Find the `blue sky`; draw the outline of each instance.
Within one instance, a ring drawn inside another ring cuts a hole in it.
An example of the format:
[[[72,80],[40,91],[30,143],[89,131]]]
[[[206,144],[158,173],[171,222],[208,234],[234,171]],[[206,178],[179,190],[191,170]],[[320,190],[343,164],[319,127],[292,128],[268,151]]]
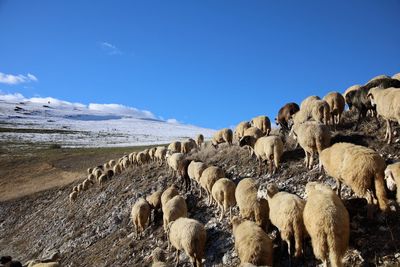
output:
[[[3,93],[20,93],[27,97],[37,96],[52,97],[72,102],[91,103],[116,103],[150,111],[164,118],[174,118],[182,122],[216,129],[233,125],[257,115],[267,114],[272,120],[281,106],[290,101],[299,102],[310,94],[323,96],[330,91],[343,91],[352,84],[364,83],[374,76],[381,74],[392,75],[400,71],[400,0],[372,1],[367,0],[351,1],[169,1],[38,1],[0,0],[0,71],[2,75],[0,89]]]

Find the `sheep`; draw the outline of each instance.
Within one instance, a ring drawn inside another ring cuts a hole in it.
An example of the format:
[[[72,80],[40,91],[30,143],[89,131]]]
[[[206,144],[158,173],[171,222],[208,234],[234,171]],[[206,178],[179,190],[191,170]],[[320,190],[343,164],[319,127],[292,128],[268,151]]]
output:
[[[129,159],[132,165],[136,165],[137,163],[137,152],[133,152],[128,155],[128,159]]]
[[[167,152],[167,148],[162,146],[158,147],[157,147],[156,151],[154,157],[155,155],[155,160],[160,163],[159,164],[160,166],[162,165],[164,160],[165,160]]]
[[[155,157],[155,152],[157,148],[155,147],[151,147],[153,148],[150,148],[148,153],[149,157],[150,162],[151,161],[154,161]]]
[[[255,180],[251,178],[245,178],[239,182],[236,188],[235,193],[235,197],[237,204],[239,208],[241,218],[250,220],[255,221],[257,225],[263,229],[267,229],[269,219],[268,216],[269,212],[269,208],[267,200],[260,198],[260,200],[257,196],[258,189]]]
[[[78,192],[76,191],[72,191],[74,192],[70,193],[69,198],[70,203],[71,203],[75,202],[78,196]]]
[[[140,165],[146,164],[149,160],[149,157],[148,152],[144,151],[139,152],[136,156],[137,164]]]
[[[235,193],[236,187],[235,183],[229,179],[225,178],[222,178],[217,180],[214,184],[212,188],[212,195],[218,206],[221,212],[220,216],[219,221],[222,221],[222,219],[226,211],[229,209],[229,214],[231,219],[232,211],[232,207],[236,205]]]
[[[116,164],[113,168],[114,174],[116,174],[117,175],[122,173],[122,169],[120,164]]]
[[[163,213],[163,221],[164,231],[167,232],[170,221],[171,222],[181,217],[187,217],[187,205],[185,200],[182,196],[178,195],[176,195],[171,199],[162,207]]]
[[[254,118],[250,121],[250,123],[251,125],[258,128],[267,136],[270,134],[271,128],[271,124],[270,119],[266,116],[259,116]]]
[[[112,168],[116,165],[116,161],[114,160],[110,160],[109,163],[110,168]]]
[[[400,204],[400,162],[398,162],[388,165],[385,170],[385,178],[387,186],[390,191],[395,191],[397,186],[396,202]]]
[[[260,138],[260,137],[264,136],[264,134],[259,128],[255,127],[253,127],[253,126],[249,128],[244,131],[244,133],[243,137],[246,136],[252,136],[256,139]]]
[[[72,191],[75,192],[73,191],[78,192],[78,186],[74,186]]]
[[[390,79],[391,77],[387,75],[378,75],[374,77],[368,81],[368,83],[372,82],[376,80],[385,79]]]
[[[25,263],[25,266],[30,267],[60,267],[60,264],[57,262],[41,262],[37,260],[30,260],[32,261],[28,261],[26,265]]]
[[[331,141],[331,135],[328,126],[315,122],[310,121],[299,124],[294,124],[292,131],[294,137],[298,142],[305,152],[305,164],[308,169],[312,169],[313,165],[314,155],[317,151],[319,155],[322,150],[329,146]]]
[[[169,148],[167,148],[170,154],[177,153],[181,152],[181,142],[177,141],[173,142],[167,147]]]
[[[320,97],[316,96],[310,96],[303,100],[300,106],[300,110],[296,113],[292,115],[292,118],[290,128],[295,124],[299,124],[309,120],[312,119],[317,120],[324,119],[324,112],[326,108],[326,107],[323,102],[319,102],[319,107],[316,108],[316,102],[321,100]]]
[[[99,178],[103,173],[103,171],[101,169],[97,168],[96,167],[93,171],[94,176],[95,174],[96,179],[100,179]]]
[[[88,174],[92,174],[93,168],[88,168],[87,171]]]
[[[160,190],[153,192],[152,194],[146,197],[146,200],[149,204],[151,208],[156,210],[160,208],[161,208],[161,197],[163,192]]]
[[[251,136],[246,136],[241,139],[239,144],[241,147],[245,146],[249,146],[251,151],[251,155],[255,155],[259,163],[259,175],[263,174],[262,173],[262,164],[265,160],[269,162],[269,172],[271,175],[274,174],[279,167],[279,163],[283,152],[283,143],[281,137],[277,136],[266,136],[256,139]]]
[[[305,204],[305,201],[300,198],[296,195],[285,192],[279,192],[276,184],[272,183],[268,185],[266,190],[261,190],[258,192],[260,197],[267,198],[269,207],[269,218],[272,224],[278,228],[282,240],[286,242],[288,247],[288,256],[292,255],[291,250],[291,239],[294,239],[295,247],[295,257],[299,257],[302,253],[302,248],[303,236],[305,231],[303,221],[303,212]]]
[[[103,164],[103,169],[106,170],[110,168],[109,162]]]
[[[352,109],[352,105],[353,106],[350,98],[347,97],[348,93],[354,91],[359,90],[361,87],[362,86],[357,84],[352,86],[351,86],[345,90],[345,93],[344,91],[343,96],[347,105],[348,105],[349,109]]]
[[[151,258],[153,262],[154,263],[150,266],[153,267],[167,267],[169,266],[166,262],[165,254],[163,250],[160,248],[158,247],[154,249],[151,254]]]
[[[180,218],[170,224],[168,236],[172,246],[177,250],[176,257],[176,266],[180,265],[179,264],[179,251],[181,250],[185,251],[186,255],[190,257],[190,261],[191,261],[194,267],[203,267],[202,260],[204,258],[207,235],[204,225],[196,220],[187,218]]]
[[[273,262],[273,245],[271,240],[265,232],[258,225],[251,221],[245,220],[244,222],[235,216],[231,221],[233,230],[233,234],[235,241],[235,249],[241,262],[244,263],[244,262],[253,264],[257,266],[262,265],[272,266]]]
[[[167,163],[169,167],[169,168],[172,172],[172,176],[175,178],[178,176],[183,176],[184,172],[185,155],[182,153],[174,153],[171,155],[167,155]]]
[[[400,89],[396,88],[390,88],[386,89],[378,88],[371,88],[368,94],[368,97],[371,101],[372,106],[376,107],[377,113],[386,120],[387,126],[386,132],[384,140],[389,144],[392,142],[392,130],[391,121],[396,121],[400,124]]]
[[[342,259],[348,247],[350,227],[349,214],[339,197],[327,186],[316,182],[309,182],[306,186],[307,201],[304,208],[303,216],[305,228],[310,236],[315,257],[323,261],[325,266],[327,266],[328,257],[332,267],[338,267],[342,266]]]
[[[78,184],[77,188],[77,192],[81,192],[83,189],[83,185],[82,184]]]
[[[214,184],[218,179],[225,177],[225,175],[224,171],[220,168],[216,166],[210,166],[203,171],[200,178],[200,186],[206,191],[207,197],[207,202],[209,207],[213,203],[212,198],[211,191]]]
[[[400,73],[398,73],[394,75],[393,74],[392,79],[396,79],[400,81]]]
[[[249,128],[251,127],[251,126],[250,122],[245,121],[241,121],[236,127],[234,132],[234,136],[237,141],[239,141],[244,135],[244,131]]]
[[[102,186],[107,182],[108,178],[109,177],[105,174],[101,175],[98,179],[99,185],[100,183],[100,187],[104,187]]]
[[[349,92],[346,96],[346,103],[352,103],[352,106],[358,110],[358,118],[354,130],[357,130],[360,123],[362,119],[366,117],[367,111],[371,111],[375,114],[376,112],[376,107],[373,106],[368,98],[368,94],[370,89],[375,87],[379,87],[384,89],[392,87],[399,88],[400,86],[400,81],[396,79],[386,78],[382,78],[380,79],[376,79],[367,83],[366,85],[362,86],[357,90]],[[380,127],[379,122],[376,116],[374,115],[378,128]]]
[[[192,151],[191,150],[196,148],[197,146],[196,142],[193,139],[189,138],[189,139],[183,142],[182,141],[181,148],[181,153],[186,154],[187,154]]]
[[[136,238],[139,238],[139,235],[142,234],[146,227],[146,225],[150,220],[150,206],[148,202],[143,198],[139,198],[133,206],[131,212],[131,220],[133,223],[135,227],[136,233]]]
[[[313,107],[311,113],[311,115],[312,119],[318,122],[323,123],[326,125],[328,125],[331,116],[330,113],[330,108],[328,103],[324,100],[315,100],[313,103]]]
[[[175,184],[173,184],[164,191],[161,196],[161,207],[163,208],[168,201],[174,197],[174,196],[179,195],[178,189]]]
[[[196,144],[199,150],[200,149],[201,149],[202,146],[204,142],[204,138],[203,134],[198,134],[196,138]]]
[[[331,121],[331,122],[334,126],[340,124],[340,119],[345,107],[345,100],[343,96],[340,93],[336,92],[330,92],[322,99],[325,100],[328,104],[330,109]]]
[[[96,180],[96,178],[93,174],[89,174],[87,178],[87,180],[88,180],[92,183],[94,184]]]
[[[189,178],[196,182],[197,184],[200,182],[200,178],[203,172],[207,167],[207,165],[202,162],[191,161],[188,167],[188,172]],[[201,196],[201,189],[200,191],[200,198]]]
[[[275,119],[275,121],[276,125],[280,126],[283,131],[288,131],[290,130],[289,126],[289,122],[292,118],[293,114],[297,113],[300,110],[299,105],[293,102],[285,104],[283,107],[281,107],[278,113],[278,115]]]
[[[384,182],[384,173],[386,166],[384,159],[374,150],[361,146],[348,143],[337,143],[332,146],[323,150],[319,156],[320,166],[321,172],[323,168],[328,175],[334,178],[337,184],[337,192],[340,198],[341,186],[341,182],[347,185],[353,190],[357,196],[366,198],[368,205],[368,217],[372,218],[372,206],[377,197],[379,207],[383,212],[388,211],[388,206]]]
[[[225,128],[218,131],[214,134],[212,139],[211,142],[215,149],[216,148],[218,147],[218,144],[225,143],[229,143],[227,144],[232,145],[232,141],[233,135],[232,130],[228,128]]]
[[[82,190],[85,191],[89,189],[92,183],[90,180],[86,179],[85,179],[82,184]]]

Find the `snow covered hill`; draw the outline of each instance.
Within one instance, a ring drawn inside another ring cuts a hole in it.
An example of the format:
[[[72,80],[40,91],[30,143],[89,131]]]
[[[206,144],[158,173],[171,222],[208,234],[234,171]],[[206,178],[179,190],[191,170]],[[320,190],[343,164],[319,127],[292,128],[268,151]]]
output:
[[[174,140],[179,140],[195,136],[201,132],[207,139],[213,134],[214,130],[179,123],[172,119],[165,121],[158,118],[148,111],[142,111],[137,109],[116,104],[93,104],[85,105],[78,103],[72,103],[52,98],[32,98],[28,99],[19,94],[6,95],[0,93],[0,142],[11,143],[15,145],[28,143],[49,144],[59,144],[65,147],[96,147],[119,146],[131,146],[168,143]]]

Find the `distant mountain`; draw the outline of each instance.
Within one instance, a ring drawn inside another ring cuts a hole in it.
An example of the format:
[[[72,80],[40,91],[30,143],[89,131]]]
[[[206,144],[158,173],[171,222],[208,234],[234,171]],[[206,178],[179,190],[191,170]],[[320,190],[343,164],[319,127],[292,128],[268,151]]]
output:
[[[211,136],[214,130],[178,123],[174,120],[166,121],[156,118],[150,111],[141,111],[137,109],[116,104],[91,104],[87,106],[79,103],[72,103],[51,98],[35,98],[27,99],[19,95],[0,95],[0,142],[19,143],[59,144],[65,147],[95,147],[118,146],[130,146],[168,143],[174,140],[181,140],[202,133],[206,138]]]

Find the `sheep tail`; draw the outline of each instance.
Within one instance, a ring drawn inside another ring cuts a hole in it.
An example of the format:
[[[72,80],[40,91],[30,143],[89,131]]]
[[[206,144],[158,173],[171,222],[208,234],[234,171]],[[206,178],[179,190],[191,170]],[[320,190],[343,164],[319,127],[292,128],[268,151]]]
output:
[[[384,176],[383,172],[376,174],[374,182],[375,186],[376,195],[378,200],[379,208],[384,212],[388,211],[389,207],[388,205],[388,201],[386,195],[385,185],[384,182]]]

